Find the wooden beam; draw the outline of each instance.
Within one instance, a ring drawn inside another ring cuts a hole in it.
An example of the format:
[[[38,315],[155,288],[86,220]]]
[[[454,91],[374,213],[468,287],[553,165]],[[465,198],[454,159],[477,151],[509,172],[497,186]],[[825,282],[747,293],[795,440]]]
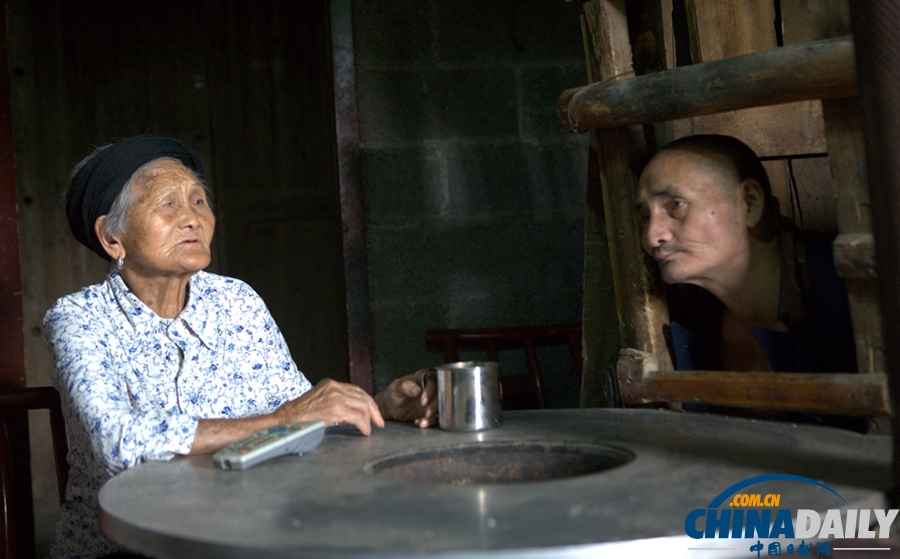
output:
[[[350,382],[370,393],[374,391],[371,350],[371,334],[368,313],[367,263],[363,211],[363,197],[359,171],[360,145],[356,91],[351,9],[350,0],[331,0],[330,4],[337,159],[336,179],[340,190],[343,240],[344,273],[347,308],[349,372]]]
[[[602,194],[602,205],[595,192],[588,191],[585,226],[584,361],[581,406],[586,407],[617,405],[619,400],[615,389],[614,352],[607,363],[600,361],[610,353],[600,346],[601,341],[607,341],[598,330],[597,316],[602,312],[597,303],[605,286],[598,286],[593,275],[599,250],[603,248],[601,227],[605,227],[617,309],[620,339],[617,347],[634,347],[653,353],[661,360],[668,360],[668,351],[661,326],[668,322],[668,313],[660,282],[648,270],[640,244],[640,233],[634,215],[634,172],[632,162],[646,151],[643,129],[638,126],[624,126],[596,132],[598,164]],[[603,80],[633,75],[631,44],[624,0],[594,0],[583,5],[592,65]]]
[[[855,416],[889,415],[891,411],[886,375],[882,373],[861,374],[843,373],[726,372],[714,371],[660,371],[652,358],[648,359],[645,353],[624,349],[618,365],[619,385],[623,404],[643,404],[657,402],[675,402],[800,411]]]
[[[557,113],[564,126],[574,132],[644,123],[672,120],[752,107],[806,100],[852,97],[857,94],[853,38],[846,37],[777,48],[737,57],[687,66],[631,78],[607,79],[579,88],[565,90],[557,101]]]

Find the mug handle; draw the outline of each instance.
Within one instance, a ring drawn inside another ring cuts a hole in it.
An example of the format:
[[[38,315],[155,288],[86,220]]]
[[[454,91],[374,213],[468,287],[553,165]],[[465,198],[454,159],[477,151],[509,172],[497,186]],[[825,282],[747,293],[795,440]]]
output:
[[[423,373],[420,378],[419,383],[423,391],[426,390],[426,386],[428,377],[433,375],[436,383],[437,383],[437,370],[433,368],[426,368],[419,371]]]

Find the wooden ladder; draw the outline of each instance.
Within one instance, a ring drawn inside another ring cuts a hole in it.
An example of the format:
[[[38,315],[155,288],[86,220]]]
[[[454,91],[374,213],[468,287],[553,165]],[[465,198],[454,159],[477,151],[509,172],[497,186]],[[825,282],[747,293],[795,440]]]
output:
[[[599,299],[597,282],[585,281],[583,406],[613,406],[617,391],[622,403],[691,402],[771,409],[787,409],[886,418],[890,413],[878,301],[876,297],[874,255],[864,148],[858,108],[853,43],[846,0],[781,0],[777,15],[774,3],[713,0],[685,0],[692,65],[676,67],[672,0],[629,1],[621,0],[586,1],[583,24],[591,85],[562,92],[557,110],[564,125],[574,131],[595,130],[602,199],[589,188],[586,221],[586,268],[604,250],[603,231],[591,226],[605,221],[619,323],[621,355],[615,368],[604,366],[596,308],[588,304]],[[793,217],[802,216],[800,225],[839,233],[834,245],[837,270],[848,286],[860,374],[739,373],[712,371],[674,371],[663,331],[669,319],[663,287],[641,248],[639,227],[634,215],[636,178],[634,163],[670,140],[693,133],[723,133],[741,138],[763,158],[782,208],[793,208]]]

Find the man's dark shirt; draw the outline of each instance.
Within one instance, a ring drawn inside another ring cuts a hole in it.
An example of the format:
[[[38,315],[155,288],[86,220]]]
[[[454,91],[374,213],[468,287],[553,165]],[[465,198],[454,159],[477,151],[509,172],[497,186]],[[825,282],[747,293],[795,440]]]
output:
[[[781,332],[756,327],[754,333],[774,372],[857,372],[857,366],[853,333],[846,284],[835,272],[831,239],[783,228],[780,238],[781,258],[781,294],[779,302],[779,320],[791,331]],[[671,338],[676,370],[721,370],[720,335],[723,311],[723,304],[710,293],[696,286],[681,285],[670,294]]]
[[[779,305],[779,319],[790,331],[780,332],[758,327],[753,332],[774,372],[857,372],[855,344],[845,281],[837,275],[834,265],[831,237],[797,231],[789,221],[783,225],[780,235],[781,263],[781,285]],[[689,285],[672,286],[668,295],[671,318],[670,341],[676,370],[721,370],[721,327],[724,305],[705,289]],[[860,430],[865,427],[857,418],[813,416],[806,414],[783,414],[781,418]],[[718,407],[696,406],[696,411],[721,411]]]

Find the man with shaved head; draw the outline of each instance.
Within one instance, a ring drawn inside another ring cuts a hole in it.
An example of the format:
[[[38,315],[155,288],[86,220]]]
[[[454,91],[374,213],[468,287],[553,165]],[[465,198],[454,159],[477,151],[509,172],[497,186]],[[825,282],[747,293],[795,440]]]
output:
[[[637,211],[643,227],[642,248],[657,262],[664,282],[677,285],[669,299],[671,315],[671,341],[677,370],[698,370],[826,372],[855,372],[857,368],[846,287],[834,270],[831,239],[797,230],[789,219],[781,217],[765,171],[756,154],[736,138],[718,135],[687,136],[666,146],[655,155],[640,176]]]

